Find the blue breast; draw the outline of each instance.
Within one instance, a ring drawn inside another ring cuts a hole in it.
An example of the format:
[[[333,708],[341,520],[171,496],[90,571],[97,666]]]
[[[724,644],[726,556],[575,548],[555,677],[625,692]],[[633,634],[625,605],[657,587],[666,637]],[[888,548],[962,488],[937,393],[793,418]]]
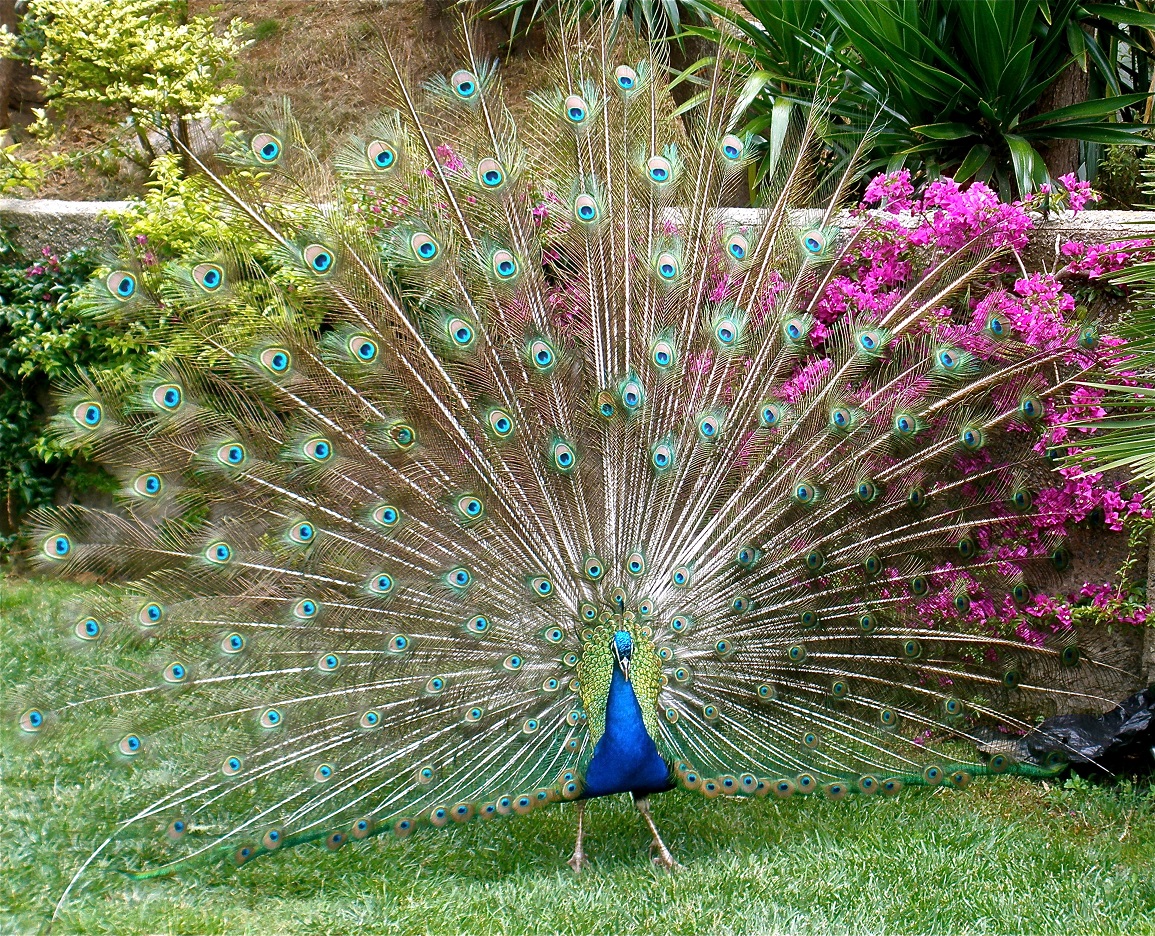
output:
[[[645,728],[640,707],[631,684],[626,681],[619,669],[615,666],[607,703],[605,732],[599,740],[586,770],[582,797],[586,798],[629,792],[641,795],[671,789],[670,770]]]

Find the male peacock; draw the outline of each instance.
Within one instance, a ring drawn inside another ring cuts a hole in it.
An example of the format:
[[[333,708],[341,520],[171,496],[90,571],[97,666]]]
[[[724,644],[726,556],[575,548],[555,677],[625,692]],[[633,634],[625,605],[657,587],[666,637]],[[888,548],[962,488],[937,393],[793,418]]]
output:
[[[585,798],[630,792],[652,833],[656,861],[675,867],[649,813],[648,795],[676,787],[716,795],[889,795],[910,784],[964,786],[973,774],[1049,772],[999,753],[978,764],[973,742],[987,729],[1029,730],[1027,711],[1079,693],[1074,678],[1088,667],[1068,635],[1040,643],[1004,633],[969,610],[979,592],[1029,601],[1030,583],[1066,557],[1060,543],[1015,540],[1045,462],[1035,453],[1042,414],[1073,377],[1059,366],[1088,331],[1059,349],[1026,344],[998,314],[970,329],[969,304],[1000,248],[975,238],[921,270],[886,312],[852,311],[819,335],[813,313],[861,230],[838,233],[833,224],[857,180],[853,169],[816,194],[820,107],[786,144],[758,223],[738,224],[718,210],[748,173],[750,140],[733,132],[729,77],[717,68],[685,131],[669,97],[659,51],[597,36],[564,40],[522,128],[503,105],[496,70],[467,52],[462,68],[415,89],[386,61],[396,106],[325,166],[284,113],[224,155],[234,170],[209,173],[233,235],[161,270],[124,258],[90,288],[94,311],[155,314],[169,329],[156,372],[143,381],[79,378],[64,398],[55,428],[124,479],[118,511],[66,507],[37,517],[36,556],[50,568],[128,580],[69,622],[69,639],[96,654],[89,686],[35,686],[15,716],[26,734],[57,735],[170,777],[168,792],[133,809],[88,861],[128,841],[143,878],[222,852],[240,863],[302,841],[328,844],[531,811],[559,800],[577,803],[576,872],[586,863],[580,827]],[[946,590],[950,613],[919,613]],[[793,206],[821,204],[801,226]]]

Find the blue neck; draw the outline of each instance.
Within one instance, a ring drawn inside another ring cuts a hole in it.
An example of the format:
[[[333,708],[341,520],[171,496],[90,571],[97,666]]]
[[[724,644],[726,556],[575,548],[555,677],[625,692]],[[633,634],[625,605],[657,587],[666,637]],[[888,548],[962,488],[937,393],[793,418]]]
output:
[[[615,665],[607,702],[605,732],[599,740],[586,770],[582,797],[586,798],[628,792],[640,795],[671,789],[670,770],[645,728],[641,709],[631,684],[626,681],[619,668]]]

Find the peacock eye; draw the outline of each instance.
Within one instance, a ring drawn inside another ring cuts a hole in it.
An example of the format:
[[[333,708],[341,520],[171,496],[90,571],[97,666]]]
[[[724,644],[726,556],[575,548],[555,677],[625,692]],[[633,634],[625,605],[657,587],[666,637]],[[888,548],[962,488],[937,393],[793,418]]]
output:
[[[86,617],[78,621],[74,629],[76,635],[80,640],[90,641],[98,639],[103,631],[103,626],[94,618],[90,617]]]
[[[760,420],[762,425],[769,428],[778,425],[781,419],[781,408],[776,404],[769,403],[763,405],[760,411]]]
[[[554,591],[554,586],[552,582],[549,578],[543,576],[539,576],[532,579],[530,583],[531,592],[540,597],[548,597],[552,595]]]
[[[728,238],[725,245],[727,254],[732,260],[737,261],[745,260],[749,251],[749,243],[747,238],[740,234],[734,234]]]
[[[644,554],[639,550],[630,554],[626,561],[626,569],[629,574],[636,577],[644,574],[646,570],[646,562]]]
[[[492,158],[481,159],[478,165],[477,174],[478,181],[484,188],[492,190],[501,187],[506,179],[506,174],[500,163]]]
[[[173,412],[180,408],[183,400],[183,392],[178,384],[163,384],[154,388],[151,394],[152,401],[162,409],[169,412]]]
[[[293,612],[294,617],[300,620],[310,620],[316,617],[319,611],[319,606],[317,602],[311,599],[300,599],[293,607]]]
[[[194,267],[192,274],[193,279],[196,284],[206,291],[211,292],[218,290],[224,282],[224,273],[220,266],[209,263],[201,263]]]
[[[519,271],[519,267],[516,257],[509,250],[498,250],[493,255],[491,261],[491,267],[495,276],[502,281],[509,281],[515,278]]]
[[[450,83],[455,94],[460,98],[464,100],[468,100],[475,96],[478,90],[478,82],[476,77],[472,72],[462,69],[453,73],[450,79]]]
[[[412,235],[409,242],[414,255],[420,262],[430,262],[436,258],[440,250],[438,242],[428,234],[420,232]]]
[[[671,181],[673,174],[673,170],[670,163],[666,158],[659,156],[653,156],[646,162],[647,175],[650,181],[657,185],[661,186]]]
[[[674,363],[675,357],[675,353],[673,345],[668,341],[664,340],[660,340],[653,345],[652,354],[652,359],[656,367],[662,370],[666,370]]]
[[[668,282],[672,281],[676,278],[679,271],[678,263],[676,258],[672,253],[664,252],[656,259],[655,268],[660,278],[664,281]]]
[[[291,353],[286,349],[274,347],[263,350],[259,358],[261,365],[270,372],[277,375],[284,374],[291,367]]]
[[[721,421],[716,416],[710,415],[705,415],[699,419],[697,429],[702,440],[709,442],[715,441],[721,430]]]
[[[536,370],[542,373],[550,373],[556,364],[556,355],[550,344],[543,339],[539,338],[531,342],[529,350],[530,360]]]
[[[597,220],[600,213],[596,202],[593,197],[584,193],[577,196],[574,201],[573,206],[574,214],[579,221],[586,224],[590,224]]]
[[[733,318],[727,317],[723,317],[716,325],[714,331],[715,337],[720,344],[726,347],[733,345],[738,338],[739,330],[738,324]]]
[[[808,255],[815,256],[822,254],[825,251],[828,244],[828,239],[823,231],[816,229],[812,229],[802,233],[800,240],[805,251]]]
[[[137,618],[140,624],[146,627],[151,627],[155,626],[161,622],[164,616],[164,608],[156,602],[149,602],[140,608]]]
[[[683,565],[676,568],[671,575],[671,580],[676,587],[686,587],[690,584],[691,578],[691,571],[688,566]]]
[[[668,443],[664,443],[655,446],[651,454],[651,462],[654,468],[660,473],[666,472],[673,466],[674,460],[674,455],[672,447]]]
[[[68,536],[61,534],[48,537],[43,544],[43,550],[44,554],[53,559],[63,559],[71,553],[72,549],[72,544],[71,540]]]
[[[127,301],[137,292],[137,284],[135,276],[131,273],[126,271],[113,271],[107,276],[105,283],[111,295],[121,301]]]
[[[166,668],[163,673],[163,677],[167,683],[182,683],[188,678],[188,670],[181,662],[172,662]]]
[[[513,432],[513,424],[512,419],[508,413],[503,410],[495,409],[490,412],[487,418],[489,426],[496,435],[500,438],[506,438]]]
[[[367,146],[366,153],[370,167],[377,170],[386,170],[393,167],[397,158],[396,150],[387,142],[379,140],[374,140]]]
[[[566,443],[562,441],[556,441],[551,448],[551,458],[553,463],[556,468],[563,472],[568,472],[572,470],[576,464],[576,457],[572,448]]]
[[[370,363],[377,359],[379,350],[375,341],[365,335],[354,335],[347,341],[347,346],[355,361],[362,363]]]
[[[623,405],[628,409],[632,411],[637,410],[642,404],[644,400],[644,392],[640,383],[636,380],[629,380],[623,386],[621,392],[621,397]]]
[[[231,442],[220,446],[217,451],[217,458],[221,463],[232,467],[236,467],[241,465],[247,460],[247,453],[244,446],[239,443]]]
[[[1045,413],[1045,406],[1042,400],[1035,397],[1025,397],[1020,401],[1019,411],[1027,420],[1034,421],[1042,417]]]
[[[472,576],[469,570],[464,567],[458,567],[449,571],[445,576],[445,580],[450,587],[456,590],[463,590],[469,587],[472,582]]]
[[[628,66],[622,65],[616,68],[614,73],[616,86],[621,90],[628,93],[636,87],[638,79],[636,71]]]
[[[245,639],[241,634],[233,632],[222,638],[220,645],[221,649],[224,653],[232,655],[241,652],[245,646]]]
[[[72,414],[73,420],[79,425],[86,429],[94,429],[100,425],[103,420],[103,410],[100,404],[92,400],[82,402],[73,407]]]
[[[320,274],[325,274],[331,271],[334,261],[333,252],[319,244],[311,244],[304,249],[303,254],[306,264],[313,273]]]
[[[995,314],[989,317],[986,324],[987,331],[995,338],[1001,338],[1006,336],[1010,330],[1010,325],[1002,316]]]
[[[226,564],[232,560],[232,551],[230,545],[223,541],[216,541],[211,543],[205,548],[204,555],[207,560],[213,564],[222,565]]]
[[[466,495],[458,499],[456,503],[456,508],[463,519],[470,521],[477,520],[484,516],[485,511],[483,503],[478,497],[471,495]]]
[[[306,457],[313,461],[320,463],[325,462],[331,458],[333,453],[332,447],[329,441],[322,437],[316,437],[306,441],[302,449]]]
[[[734,161],[738,160],[742,155],[745,148],[744,144],[740,138],[732,134],[728,134],[721,139],[720,144],[720,149],[723,155],[727,160]]]
[[[475,336],[474,330],[470,324],[463,319],[454,317],[448,322],[446,328],[447,333],[454,345],[459,348],[467,348],[473,343]]]
[[[590,557],[585,561],[583,569],[585,576],[592,581],[597,581],[603,577],[605,570],[604,564],[596,557]]]
[[[250,149],[261,164],[271,165],[277,163],[282,153],[282,145],[279,139],[271,133],[263,132],[253,136],[250,142]]]
[[[289,531],[289,538],[294,542],[300,544],[306,544],[312,542],[316,535],[317,531],[315,527],[310,523],[306,522],[301,522],[292,526]]]
[[[564,112],[567,119],[575,124],[579,124],[585,121],[588,115],[588,109],[584,100],[580,97],[576,95],[569,95],[564,102]]]

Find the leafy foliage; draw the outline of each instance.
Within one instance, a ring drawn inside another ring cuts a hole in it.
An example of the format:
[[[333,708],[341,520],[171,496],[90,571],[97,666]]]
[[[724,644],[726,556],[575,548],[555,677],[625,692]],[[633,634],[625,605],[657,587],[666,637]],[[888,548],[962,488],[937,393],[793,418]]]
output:
[[[231,83],[237,56],[246,44],[244,35],[247,25],[235,18],[219,32],[211,16],[188,16],[187,0],[30,0],[22,32],[28,53],[43,82],[48,101],[62,108],[105,111],[127,121],[149,163],[157,155],[148,131],[153,127],[167,135],[171,143],[183,134],[187,119],[219,119],[223,109],[242,93],[241,86]]]
[[[739,34],[728,42],[732,56],[755,64],[751,81],[773,92],[750,102],[749,119],[753,132],[780,125],[789,109],[779,102],[805,101],[820,87],[832,98],[832,141],[837,149],[848,149],[868,132],[862,121],[877,112],[871,149],[875,167],[920,167],[930,179],[948,173],[960,182],[974,178],[996,184],[1003,198],[1033,192],[1050,179],[1038,147],[1041,141],[1071,139],[1100,144],[1145,144],[1139,123],[1112,122],[1115,117],[1143,103],[1150,95],[1146,88],[1123,94],[1115,65],[1083,26],[1089,16],[1076,0],[882,0],[864,4],[850,0],[745,0],[745,15],[713,0],[694,0]],[[1111,95],[1039,113],[1044,94],[1071,64],[1098,73]],[[709,38],[724,39],[722,29],[690,28]]]

